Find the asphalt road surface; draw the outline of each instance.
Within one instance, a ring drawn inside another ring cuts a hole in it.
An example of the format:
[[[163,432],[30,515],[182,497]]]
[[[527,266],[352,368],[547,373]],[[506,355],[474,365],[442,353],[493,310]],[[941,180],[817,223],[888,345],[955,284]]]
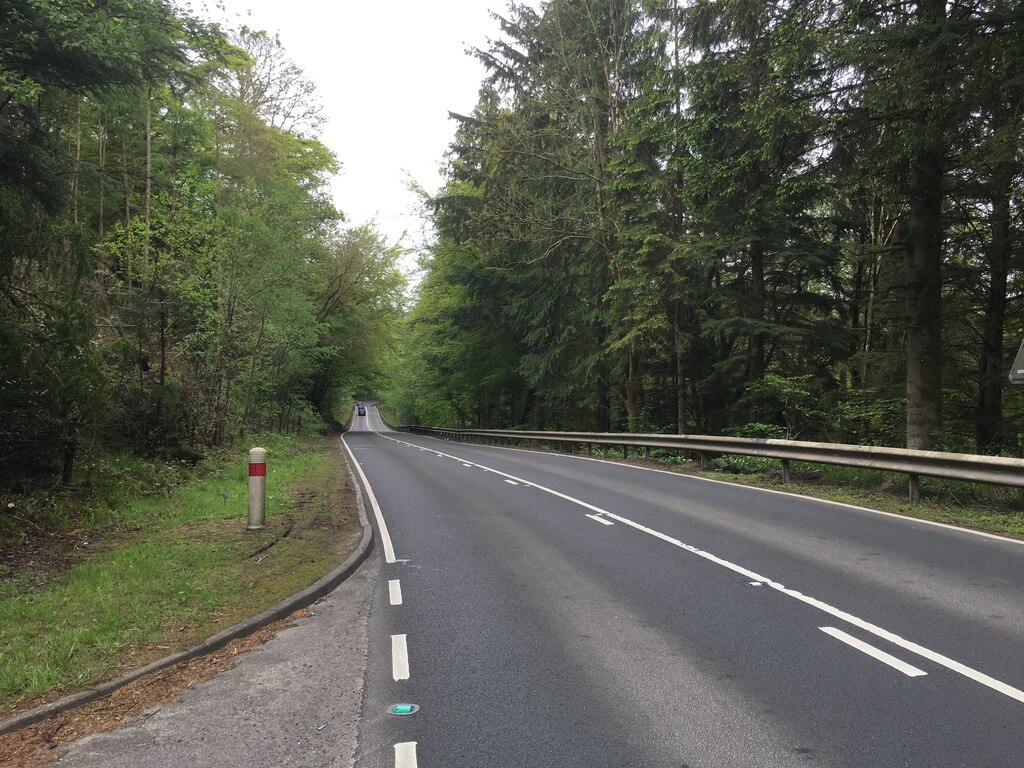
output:
[[[807,766],[1024,767],[1024,543],[792,496],[580,458],[454,443],[390,432],[372,407],[345,441],[374,495],[384,561],[369,621],[369,657],[356,765],[365,768],[401,767],[558,766],[736,768]],[[413,715],[390,715],[386,708],[403,702],[420,706]]]
[[[133,727],[81,742],[65,761],[69,765],[357,766],[361,768],[484,768],[764,768],[794,766],[1019,768],[1024,765],[1024,543],[778,493],[582,458],[459,444],[389,431],[372,406],[343,440],[367,494],[379,539],[369,561],[307,619],[231,670]],[[419,708],[410,714],[388,713],[403,703]]]

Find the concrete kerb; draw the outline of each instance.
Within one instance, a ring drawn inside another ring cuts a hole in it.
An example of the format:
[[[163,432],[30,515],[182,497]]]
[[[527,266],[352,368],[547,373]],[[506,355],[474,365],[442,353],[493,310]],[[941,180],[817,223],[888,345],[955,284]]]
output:
[[[169,655],[116,680],[97,685],[0,721],[0,734],[5,734],[47,719],[52,716],[109,695],[128,684],[147,675],[214,652],[236,639],[248,636],[263,627],[288,616],[297,610],[305,607],[332,591],[358,568],[372,550],[374,539],[372,527],[367,516],[362,491],[353,472],[347,456],[342,452],[355,486],[358,511],[363,532],[357,547],[343,563],[309,587],[283,600],[277,604],[210,637],[195,647]]]

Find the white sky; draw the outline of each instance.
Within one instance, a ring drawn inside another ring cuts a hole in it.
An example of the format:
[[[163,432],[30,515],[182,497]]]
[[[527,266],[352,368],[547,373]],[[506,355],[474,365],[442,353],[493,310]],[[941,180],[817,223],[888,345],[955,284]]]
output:
[[[279,34],[286,53],[318,87],[327,120],[321,140],[337,154],[343,169],[332,185],[335,203],[353,225],[376,219],[379,229],[394,244],[405,230],[409,232],[402,245],[418,248],[425,239],[416,196],[406,189],[410,178],[431,192],[438,190],[443,154],[454,135],[455,123],[448,118],[448,111],[466,114],[474,108],[484,72],[478,61],[465,53],[468,46],[486,47],[486,39],[498,36],[498,25],[489,15],[490,8],[504,14],[507,0],[228,0],[222,0],[227,15],[214,18],[231,27],[247,26]]]

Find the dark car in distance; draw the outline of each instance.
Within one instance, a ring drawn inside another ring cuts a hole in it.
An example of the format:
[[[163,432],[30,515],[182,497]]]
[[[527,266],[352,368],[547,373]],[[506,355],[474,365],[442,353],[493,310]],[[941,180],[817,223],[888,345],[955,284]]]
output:
[[[360,402],[357,405],[357,416],[366,416],[366,409],[364,404]]]

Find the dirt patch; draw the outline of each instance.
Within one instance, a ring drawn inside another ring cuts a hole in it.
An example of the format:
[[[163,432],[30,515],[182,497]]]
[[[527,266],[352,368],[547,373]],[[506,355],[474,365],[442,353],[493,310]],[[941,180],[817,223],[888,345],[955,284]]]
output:
[[[0,735],[0,768],[32,768],[56,761],[66,753],[65,745],[84,736],[108,731],[127,725],[135,718],[152,716],[164,704],[180,700],[178,694],[235,666],[242,654],[256,650],[282,630],[291,627],[297,619],[312,615],[303,608],[285,619],[262,628],[250,636],[233,641],[215,653],[182,663],[139,679],[107,696],[12,733]]]
[[[58,534],[53,533],[27,539],[17,546],[12,545],[0,546],[0,579],[20,579],[31,589],[41,589],[54,578],[58,576],[89,554],[94,544],[90,536],[82,532],[75,531],[70,533]]]

